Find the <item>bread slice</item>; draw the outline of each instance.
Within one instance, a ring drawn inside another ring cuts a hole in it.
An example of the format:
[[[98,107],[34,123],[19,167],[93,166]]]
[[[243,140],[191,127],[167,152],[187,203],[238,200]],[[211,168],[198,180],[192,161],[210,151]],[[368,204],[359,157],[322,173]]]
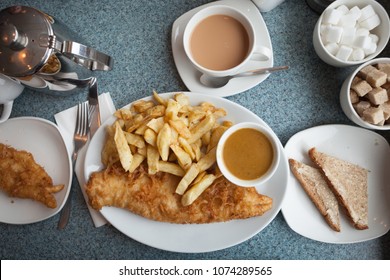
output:
[[[293,159],[289,159],[290,168],[302,187],[325,219],[329,226],[335,231],[340,232],[340,227],[339,206],[336,197],[330,189],[320,170]]]
[[[357,165],[329,155],[317,151],[315,147],[309,150],[309,156],[313,161],[322,171],[327,181],[329,186],[335,194],[340,204],[344,206],[351,221],[354,227],[358,229],[368,229],[368,170],[365,169]]]

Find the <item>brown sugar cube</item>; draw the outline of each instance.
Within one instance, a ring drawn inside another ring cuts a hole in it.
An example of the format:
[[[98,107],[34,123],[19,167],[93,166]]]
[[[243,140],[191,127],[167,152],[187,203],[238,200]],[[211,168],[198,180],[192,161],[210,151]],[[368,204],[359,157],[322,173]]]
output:
[[[378,63],[377,65],[377,69],[382,71],[388,74],[390,73],[390,63]]]
[[[372,88],[369,83],[364,80],[361,81],[351,87],[358,95],[359,97],[363,97],[365,95],[370,91],[372,90]]]
[[[356,92],[352,89],[350,91],[350,99],[352,104],[359,102],[360,98],[359,100],[359,97]]]
[[[383,111],[379,108],[375,107],[370,107],[363,111],[363,116],[362,116],[364,120],[372,124],[378,124],[384,121],[384,115]]]
[[[387,81],[389,84],[390,80],[390,63],[384,63],[382,64],[378,64],[377,66],[379,70],[385,73],[386,73],[387,77]]]
[[[360,78],[365,79],[366,79],[367,76],[369,72],[374,71],[372,70],[377,70],[374,66],[370,65],[368,65],[364,67],[358,72],[359,73],[357,74]]]
[[[390,118],[390,101],[388,101],[378,106],[378,108],[382,109],[382,112],[383,110],[385,120],[389,120]]]
[[[376,88],[375,88],[369,92],[368,92],[367,96],[371,103],[375,105],[379,105],[389,100],[388,95],[386,90],[380,87]]]
[[[372,107],[371,103],[367,101],[361,101],[357,103],[353,105],[353,106],[355,110],[358,114],[360,116],[362,116],[364,111],[365,110],[371,107]]]
[[[361,77],[355,76],[352,81],[351,84],[351,86],[354,86],[355,85],[363,79],[359,78]]]
[[[369,84],[373,87],[379,87],[387,82],[387,74],[381,71],[377,70],[373,70],[368,73],[366,79]]]

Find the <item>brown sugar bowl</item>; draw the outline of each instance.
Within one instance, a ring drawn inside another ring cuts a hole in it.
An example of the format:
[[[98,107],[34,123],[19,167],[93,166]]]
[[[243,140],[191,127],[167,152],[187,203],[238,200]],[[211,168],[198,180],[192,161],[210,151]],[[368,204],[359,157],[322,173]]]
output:
[[[350,120],[362,127],[375,130],[390,130],[390,58],[377,58],[360,65],[344,82],[340,91],[340,103],[344,112]]]

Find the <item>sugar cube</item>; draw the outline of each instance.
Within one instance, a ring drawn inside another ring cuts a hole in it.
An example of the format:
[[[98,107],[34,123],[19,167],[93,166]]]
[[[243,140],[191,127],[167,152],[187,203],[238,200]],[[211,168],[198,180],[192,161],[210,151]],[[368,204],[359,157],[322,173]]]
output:
[[[336,43],[329,43],[325,45],[325,47],[328,51],[330,53],[333,55],[336,55],[339,49],[339,45]]]
[[[384,121],[384,114],[382,109],[374,107],[370,107],[363,111],[363,119],[368,122],[372,124],[378,124],[383,121]]]
[[[374,8],[370,5],[369,5],[365,6],[365,7],[361,9],[361,15],[358,20],[359,23],[363,21],[376,14]]]
[[[330,10],[326,10],[323,17],[323,23],[328,24],[332,24],[337,25],[342,15],[342,12],[336,9],[328,9]]]
[[[353,15],[355,20],[358,20],[361,16],[361,11],[359,7],[355,6],[354,7],[350,9],[348,13]]]
[[[372,54],[375,53],[375,52],[377,48],[377,44],[373,42],[371,42],[370,46],[368,48],[364,49],[365,55],[367,56]]]
[[[387,81],[387,74],[375,68],[376,69],[371,71],[367,74],[366,78],[367,82],[373,87],[379,87],[386,83]]]
[[[376,69],[375,67],[371,65],[368,65],[364,67],[358,72],[358,76],[363,79],[366,79],[369,72],[377,70]]]
[[[360,96],[358,97],[362,97],[365,96],[368,92],[372,90],[372,88],[368,82],[364,80],[363,80],[350,87]]]
[[[354,49],[351,55],[351,60],[355,61],[359,61],[364,59],[365,57],[365,53],[363,49],[357,48],[359,49]]]
[[[340,42],[343,31],[343,28],[338,26],[328,26],[327,30],[326,28],[326,34],[325,32],[324,36],[327,42],[331,42],[338,43]]]
[[[338,25],[344,27],[355,27],[356,23],[356,19],[354,14],[348,14],[342,15],[339,20]]]
[[[371,103],[375,105],[379,105],[383,103],[388,101],[387,91],[384,89],[380,87],[375,88],[367,93],[368,98]]]
[[[341,60],[346,61],[347,61],[350,56],[352,53],[353,49],[350,47],[343,45],[342,44],[336,54],[336,57]]]
[[[390,101],[388,101],[378,106],[382,110],[384,114],[384,117],[387,121],[390,117]]]
[[[377,44],[379,40],[379,37],[375,34],[369,34],[370,39],[371,37],[372,42]]]
[[[379,16],[376,14],[374,14],[374,15],[368,18],[363,21],[360,22],[360,26],[364,27],[362,28],[368,28],[366,29],[371,30],[380,25],[380,21],[381,23]]]
[[[371,47],[372,39],[368,36],[356,36],[354,40],[353,45],[355,48],[368,49]]]
[[[363,114],[363,111],[371,107],[371,106],[370,102],[366,101],[361,101],[359,102],[353,106],[355,110],[358,114],[360,116],[364,115]]]
[[[342,15],[343,15],[347,14],[350,10],[349,9],[346,5],[341,5],[337,7],[336,10],[340,11]]]
[[[351,89],[350,92],[350,99],[352,104],[354,104],[358,102],[359,102],[360,98],[359,100],[359,97],[355,91]]]
[[[356,28],[354,27],[344,27],[343,30],[342,36],[340,42],[342,44],[351,46],[353,44],[355,37],[356,32]]]
[[[359,27],[358,29],[357,27],[356,34],[354,35],[359,36],[369,36],[370,33],[368,29]]]

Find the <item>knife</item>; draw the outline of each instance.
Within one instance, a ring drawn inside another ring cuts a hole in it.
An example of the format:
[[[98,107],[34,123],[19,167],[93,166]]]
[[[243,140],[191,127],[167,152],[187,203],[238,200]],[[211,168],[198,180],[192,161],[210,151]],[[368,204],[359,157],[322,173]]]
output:
[[[90,80],[88,97],[89,109],[89,115],[90,135],[91,139],[101,124],[100,108],[99,107],[98,92],[97,79],[93,76]]]

